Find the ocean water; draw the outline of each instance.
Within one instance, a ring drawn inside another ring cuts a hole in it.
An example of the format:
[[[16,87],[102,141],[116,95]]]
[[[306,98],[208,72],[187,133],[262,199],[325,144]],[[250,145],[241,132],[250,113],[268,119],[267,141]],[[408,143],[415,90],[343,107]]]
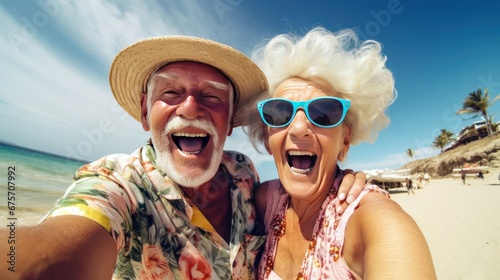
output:
[[[3,144],[0,144],[0,219],[5,222],[8,217],[16,217],[19,225],[33,225],[39,222],[42,217],[52,208],[57,199],[61,197],[72,182],[75,171],[85,163],[80,161],[60,157],[44,153]],[[10,210],[8,207],[9,197],[11,202],[16,203],[9,206],[15,206],[14,215],[10,215]],[[9,170],[14,172],[13,178],[9,178]],[[9,194],[9,180],[11,188],[12,191]],[[15,182],[15,189],[12,190],[13,185]],[[15,196],[15,200],[11,199]]]

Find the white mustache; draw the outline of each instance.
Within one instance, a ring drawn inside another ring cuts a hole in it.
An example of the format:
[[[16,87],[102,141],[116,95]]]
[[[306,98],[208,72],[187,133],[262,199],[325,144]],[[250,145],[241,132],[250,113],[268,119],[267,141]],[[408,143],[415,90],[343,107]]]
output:
[[[200,129],[206,132],[215,138],[216,141],[217,135],[217,131],[213,123],[205,120],[193,119],[195,120],[187,120],[177,116],[167,122],[165,126],[164,133],[168,135],[170,132],[190,127]]]

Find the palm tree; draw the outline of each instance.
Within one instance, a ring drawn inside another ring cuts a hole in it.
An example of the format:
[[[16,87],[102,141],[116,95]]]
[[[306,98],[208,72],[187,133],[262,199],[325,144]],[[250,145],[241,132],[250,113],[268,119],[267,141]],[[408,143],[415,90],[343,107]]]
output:
[[[440,137],[440,135],[438,135],[433,142],[431,147],[437,149],[435,148],[439,148],[441,152],[442,153],[446,144],[446,143],[443,138]]]
[[[474,117],[482,116],[486,123],[487,127],[487,134],[491,136],[492,130],[491,122],[487,114],[487,110],[494,102],[500,98],[498,94],[490,104],[489,99],[488,89],[484,89],[484,96],[482,91],[479,87],[476,91],[472,92],[467,96],[463,102],[463,107],[458,112],[457,110],[457,114],[470,114],[474,115],[470,118],[476,118]]]
[[[406,151],[406,153],[409,157],[411,162],[413,156],[415,152],[410,148],[409,147]]]
[[[452,142],[456,140],[453,133],[450,131],[446,129],[441,129],[441,134],[440,134],[442,138],[444,138],[447,144]]]
[[[450,143],[454,141],[455,139],[453,136],[454,134],[446,129],[441,129],[441,133],[437,136],[432,144],[432,148],[439,148],[442,154],[443,150],[444,152],[444,147],[445,147]]]

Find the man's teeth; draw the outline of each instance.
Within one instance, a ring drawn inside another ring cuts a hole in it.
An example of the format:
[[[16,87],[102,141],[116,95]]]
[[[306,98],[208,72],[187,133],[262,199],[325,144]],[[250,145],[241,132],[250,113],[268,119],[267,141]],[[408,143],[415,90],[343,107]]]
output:
[[[207,137],[208,134],[204,133],[189,133],[181,132],[177,132],[172,134],[174,135],[172,136],[181,137]]]
[[[186,154],[191,155],[195,155],[201,153],[209,140],[209,134],[202,132],[195,132],[197,133],[189,132],[172,132],[173,139],[179,150]]]

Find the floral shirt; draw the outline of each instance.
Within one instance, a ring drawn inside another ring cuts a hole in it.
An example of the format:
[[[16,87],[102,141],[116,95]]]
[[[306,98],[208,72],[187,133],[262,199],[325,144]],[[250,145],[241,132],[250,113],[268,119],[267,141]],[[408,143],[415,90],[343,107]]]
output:
[[[254,279],[255,268],[254,263],[257,254],[265,241],[264,237],[258,235],[255,218],[255,211],[252,201],[253,190],[259,180],[254,165],[245,155],[236,152],[224,151],[221,166],[232,179],[230,186],[232,205],[232,216],[231,235],[229,244],[217,233],[199,210],[189,204],[177,184],[159,171],[155,163],[156,155],[153,146],[149,143],[130,155],[117,154],[108,156],[80,168],[75,175],[75,181],[44,219],[64,215],[75,215],[84,216],[95,221],[104,227],[114,239],[118,256],[113,279]]]

